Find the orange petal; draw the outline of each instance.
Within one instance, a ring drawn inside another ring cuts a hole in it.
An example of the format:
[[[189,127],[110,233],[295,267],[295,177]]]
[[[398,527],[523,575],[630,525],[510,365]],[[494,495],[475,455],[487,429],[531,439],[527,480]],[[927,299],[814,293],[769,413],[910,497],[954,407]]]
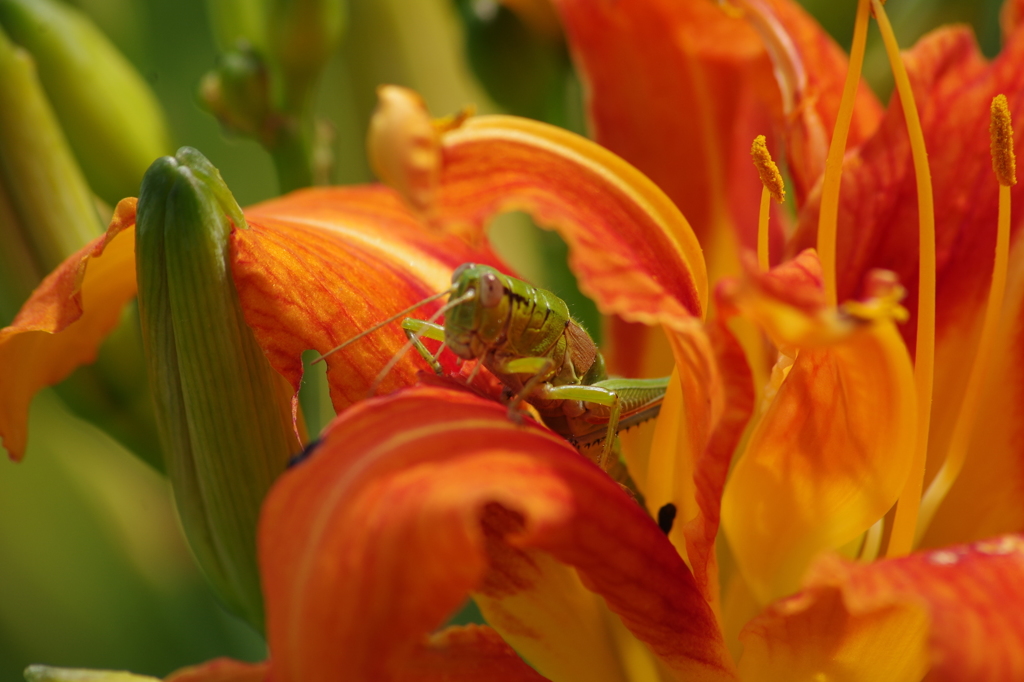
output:
[[[1011,41],[991,64],[985,62],[968,27],[948,27],[929,34],[904,56],[913,85],[928,149],[935,200],[937,259],[937,343],[940,348],[946,335],[956,335],[985,303],[994,249],[998,186],[992,171],[988,135],[990,101],[995,93],[1006,93],[1011,111],[1024,112],[1024,38]],[[909,293],[905,303],[913,318],[900,329],[911,349],[915,345],[918,267],[918,222],[915,179],[903,115],[898,99],[894,99],[875,135],[845,161],[841,187],[837,255],[838,300],[859,298],[867,271],[880,267],[894,271]],[[815,195],[801,211],[799,228],[790,246],[794,251],[815,245],[819,199]],[[1013,188],[1013,202],[1024,202],[1024,183]],[[1017,145],[1024,141],[1024,127],[1018,126]],[[944,391],[937,378],[935,396]]]
[[[754,390],[751,373],[742,349],[720,318],[707,325],[673,337],[673,345],[680,360],[677,372],[678,384],[674,384],[662,408],[662,417],[657,424],[644,494],[650,512],[655,516],[666,502],[675,504],[677,516],[668,537],[686,558],[706,599],[714,606],[718,603],[717,565],[714,550],[720,519],[720,499],[733,455],[753,410]]]
[[[832,328],[835,313],[811,315],[771,297],[754,285],[749,309],[760,309],[760,318],[795,350],[791,368],[779,363],[772,381],[777,391],[764,411],[727,483],[722,501],[722,521],[740,569],[757,598],[763,603],[794,591],[811,559],[821,550],[837,548],[857,537],[888,511],[901,491],[913,451],[916,407],[912,367],[905,347],[892,321],[859,323],[844,330],[845,321]],[[784,330],[799,330],[797,336],[785,337]],[[785,318],[783,322],[772,322],[772,316]]]
[[[787,155],[787,161],[798,206],[802,205],[812,188],[822,175],[834,125],[838,114],[848,64],[847,55],[811,16],[796,3],[788,0],[770,0],[770,9],[759,2],[747,2],[748,11],[754,15],[751,21],[757,27],[772,58],[781,94]],[[882,116],[882,108],[868,85],[863,80],[857,92],[848,143],[851,147],[859,145],[876,130]]]
[[[41,388],[60,382],[77,367],[95,360],[101,341],[118,325],[123,307],[136,293],[134,242],[135,198],[120,201],[108,230],[67,259],[38,286],[10,326],[0,330],[0,435],[11,459],[18,461],[23,455],[26,443],[28,409],[33,396]],[[115,238],[126,229],[128,234],[119,239]]]
[[[1003,45],[1007,43],[1012,35],[1019,27],[1024,19],[1024,0],[1005,0],[1000,13],[1000,25],[1003,41]]]
[[[1024,354],[1020,340],[1024,331],[1024,242],[1019,242],[1010,254],[1007,285],[999,332],[991,354],[986,387],[983,391],[963,469],[940,506],[922,541],[922,547],[936,547],[978,540],[1009,532],[1024,532],[1024,441],[1019,437],[1024,401],[1020,388],[1024,383]],[[973,358],[976,329],[967,329],[954,337],[951,333],[943,350],[950,355],[940,357],[948,371],[966,375],[964,358]],[[965,377],[961,376],[957,395],[936,395],[933,408],[936,420],[949,422],[956,418]],[[941,434],[940,446],[946,446],[952,427],[940,422],[932,431]],[[955,351],[961,353],[958,363]]]
[[[502,591],[510,601],[534,588],[535,574],[523,569],[533,557],[545,555],[574,569],[583,585],[604,598],[609,608],[677,675],[706,679],[730,679],[730,667],[715,620],[681,559],[652,520],[604,473],[546,430],[510,423],[503,407],[463,392],[421,386],[355,406],[333,422],[309,460],[282,475],[267,499],[261,521],[260,548],[274,680],[334,680],[341,670],[354,679],[390,679],[427,633],[445,619],[474,588],[495,597]],[[531,661],[543,675],[547,666],[588,669],[590,658],[607,654],[586,647]],[[521,637],[547,629],[541,613],[520,611]]]
[[[655,324],[703,316],[707,297],[707,281],[701,249],[685,217],[655,185],[632,166],[589,140],[555,127],[516,117],[493,116],[471,118],[442,137],[443,159],[438,219],[445,225],[479,235],[490,217],[502,211],[526,210],[543,226],[558,230],[570,247],[570,264],[582,289],[605,314],[617,314],[629,321]]]
[[[871,681],[920,679],[930,667],[929,680],[1016,680],[1024,677],[1024,612],[1015,607],[1024,597],[1024,540],[1019,536],[1004,536],[992,540],[864,565],[826,556],[813,568],[800,594],[778,603],[749,624],[743,635],[745,650],[740,665],[744,680],[804,679],[830,678]]]
[[[481,680],[500,682],[540,682],[546,679],[525,663],[494,629],[485,626],[469,625],[462,627],[449,627],[433,635],[406,660],[401,662],[403,669],[395,673],[394,679],[404,682],[474,682]]]
[[[969,28],[953,27],[932,32],[904,55],[912,79],[928,149],[935,199],[937,262],[936,362],[927,476],[931,477],[943,460],[961,404],[968,374],[964,369],[973,355],[991,276],[996,231],[998,186],[992,171],[989,141],[982,132],[988,129],[990,99],[997,93],[1006,93],[1012,111],[1024,112],[1024,34],[1017,33],[994,62],[986,63]],[[918,223],[915,181],[901,106],[895,100],[875,136],[847,159],[842,185],[837,268],[840,300],[859,294],[865,272],[877,266],[893,270],[910,292],[905,303],[913,318],[900,329],[910,348],[915,346],[918,267]],[[1001,448],[995,459],[1003,461],[987,472],[975,471],[982,479],[999,480],[1003,495],[1011,492],[1005,487],[1018,465],[1003,456],[1015,451],[1005,426],[996,425],[987,444]],[[1012,526],[983,522],[970,529],[972,516],[949,521],[962,532],[930,536],[929,543],[973,540],[994,533],[1021,529],[1020,520]],[[817,224],[817,198],[806,205],[794,243],[797,247],[813,243]],[[1019,207],[1024,199],[1024,184],[1012,188],[1013,200]],[[978,503],[995,505],[997,496],[984,494]],[[1001,405],[1002,419],[1015,419]],[[1018,127],[1017,145],[1023,140],[1024,130]],[[1021,220],[1015,221],[1012,230],[1020,230]],[[947,144],[953,138],[962,143]]]
[[[719,305],[724,314],[731,316],[740,315],[757,323],[777,348],[790,357],[795,356],[799,348],[832,344],[849,336],[864,321],[847,313],[845,309],[841,312],[825,307],[821,264],[813,249],[807,249],[791,260],[785,262],[767,272],[760,272],[752,255],[745,259],[745,276],[741,278],[724,278],[719,282],[716,292]]]
[[[720,319],[709,330],[722,385],[722,404],[705,447],[694,462],[695,501],[698,512],[684,527],[688,557],[696,579],[708,598],[717,601],[717,564],[714,549],[720,522],[721,499],[733,456],[753,411],[754,405],[754,390],[751,373],[742,348]]]
[[[715,232],[731,232],[730,216],[745,247],[754,248],[757,230],[743,228],[739,215],[756,217],[759,187],[747,153],[752,136],[745,121],[754,115],[763,120],[761,132],[780,128],[792,135],[790,162],[796,165],[797,195],[801,196],[805,184],[813,183],[825,156],[845,73],[845,56],[817,23],[793,1],[743,2],[752,22],[728,14],[713,3],[696,0],[647,0],[624,3],[561,0],[557,1],[576,65],[587,87],[589,117],[597,140],[642,170],[670,196],[690,220],[704,248],[713,249],[723,241]],[[859,121],[852,137],[871,129],[879,106],[865,87],[858,98]],[[728,187],[745,179],[749,184],[745,209],[730,208]],[[776,82],[763,35],[779,55],[780,86]],[[757,116],[767,109],[771,116]]]
[[[324,353],[413,303],[449,288],[451,272],[462,262],[481,262],[504,268],[487,248],[470,248],[461,239],[426,229],[397,198],[393,191],[379,185],[309,189],[251,207],[246,213],[251,230],[236,230],[232,236],[232,271],[248,323],[273,366],[298,390],[302,372],[301,353],[309,348]],[[397,321],[327,358],[332,398],[336,411],[365,397],[377,374],[407,341]],[[384,392],[415,382],[416,372],[426,367],[415,353],[408,353],[380,386]],[[442,302],[432,302],[411,315],[426,318],[439,309]],[[441,361],[451,367],[452,355],[444,354]]]
[[[266,679],[269,666],[265,663],[248,663],[226,658],[218,658],[199,665],[186,667],[175,672],[165,678],[165,682],[262,682]]]

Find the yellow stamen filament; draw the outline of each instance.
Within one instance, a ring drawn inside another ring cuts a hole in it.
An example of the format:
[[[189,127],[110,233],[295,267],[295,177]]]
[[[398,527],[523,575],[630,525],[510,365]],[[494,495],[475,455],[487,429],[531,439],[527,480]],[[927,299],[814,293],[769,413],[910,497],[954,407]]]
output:
[[[858,559],[863,562],[870,562],[875,560],[878,555],[883,537],[885,517],[883,516],[867,531]]]
[[[945,461],[922,499],[918,539],[923,535],[939,506],[960,473],[966,458],[978,412],[989,365],[989,359],[995,344],[1003,303],[1007,275],[1010,232],[1010,187],[1016,183],[1012,128],[1005,95],[999,95],[993,100],[990,132],[994,172],[1000,185],[995,255],[991,283],[981,334],[964,397],[951,438]]]
[[[760,202],[758,228],[757,245],[757,254],[758,264],[760,271],[765,272],[770,269],[769,238],[768,224],[769,218],[770,199],[771,195],[766,185],[762,189]]]
[[[837,303],[836,268],[836,251],[838,208],[843,156],[845,152],[864,57],[870,5],[870,0],[859,0],[855,22],[848,69],[840,106],[826,162],[822,187],[817,238],[817,251],[822,265],[827,305],[835,307]]]
[[[917,444],[909,475],[898,503],[886,556],[900,556],[909,553],[915,537],[928,443],[931,411],[934,363],[935,297],[936,274],[933,194],[923,132],[908,75],[901,58],[896,38],[881,2],[872,0],[872,8],[878,24],[892,70],[902,106],[909,136],[917,186],[919,217],[919,282],[917,340],[915,356],[915,379],[918,408]]]
[[[769,262],[768,222],[769,218],[769,197],[774,197],[780,204],[785,198],[785,191],[783,179],[767,148],[765,136],[759,134],[752,143],[751,154],[763,186],[762,190],[759,215],[757,248],[759,269],[766,272],[770,267]]]

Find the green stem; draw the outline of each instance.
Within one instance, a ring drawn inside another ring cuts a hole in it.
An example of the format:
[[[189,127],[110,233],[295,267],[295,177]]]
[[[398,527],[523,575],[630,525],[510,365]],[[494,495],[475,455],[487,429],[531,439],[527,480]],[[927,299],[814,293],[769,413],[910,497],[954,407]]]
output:
[[[273,146],[268,146],[268,150],[273,160],[278,177],[279,189],[282,194],[298,189],[311,186],[313,182],[310,147],[297,121],[282,127]]]

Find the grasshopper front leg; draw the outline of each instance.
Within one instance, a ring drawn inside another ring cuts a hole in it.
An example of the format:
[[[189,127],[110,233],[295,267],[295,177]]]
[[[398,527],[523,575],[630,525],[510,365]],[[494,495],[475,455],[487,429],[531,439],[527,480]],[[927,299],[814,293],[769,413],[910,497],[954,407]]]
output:
[[[508,405],[509,417],[513,419],[518,419],[518,407],[548,376],[554,367],[554,363],[552,359],[545,357],[526,357],[496,362],[494,369],[500,374],[518,374],[531,375],[523,387],[513,398]]]
[[[509,416],[515,415],[515,410],[522,401],[531,395],[550,400],[575,400],[603,405],[609,409],[609,417],[606,437],[599,463],[603,469],[612,448],[621,410],[621,404],[617,393],[604,387],[589,385],[567,385],[555,386],[545,382],[554,367],[553,359],[545,357],[529,357],[503,361],[494,368],[501,373],[531,375],[522,388],[509,405]]]
[[[444,376],[443,368],[422,342],[421,338],[429,338],[443,343],[445,339],[443,326],[413,318],[407,318],[402,321],[402,327],[407,337],[417,351],[439,376]]]

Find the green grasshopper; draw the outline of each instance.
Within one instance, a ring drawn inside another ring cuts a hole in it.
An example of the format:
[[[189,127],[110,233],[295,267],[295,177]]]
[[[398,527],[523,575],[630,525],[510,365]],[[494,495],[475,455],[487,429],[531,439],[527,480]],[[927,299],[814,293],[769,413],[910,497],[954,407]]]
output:
[[[582,451],[604,441],[597,463],[607,471],[617,431],[656,417],[668,385],[668,377],[653,379],[608,378],[603,358],[589,334],[571,318],[566,304],[557,295],[506,275],[489,266],[467,263],[454,270],[443,326],[427,321],[407,317],[401,324],[412,345],[438,374],[444,374],[436,356],[423,345],[421,338],[437,339],[464,360],[477,360],[507,388],[509,416],[518,420],[520,404],[525,401],[534,407],[546,425]]]

